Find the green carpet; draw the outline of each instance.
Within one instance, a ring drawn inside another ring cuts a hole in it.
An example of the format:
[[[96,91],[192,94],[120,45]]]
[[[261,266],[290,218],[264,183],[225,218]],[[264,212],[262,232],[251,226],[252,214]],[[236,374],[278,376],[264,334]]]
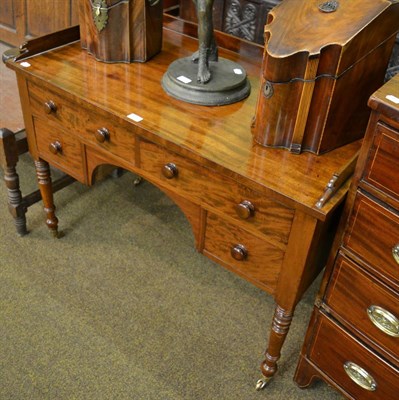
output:
[[[27,213],[29,234],[22,238],[17,237],[12,218],[7,211],[5,186],[0,182],[0,400],[128,399],[169,400],[341,399],[340,395],[321,382],[306,390],[299,389],[292,380],[313,302],[320,280],[316,281],[299,305],[279,363],[279,373],[265,391],[258,392],[254,389],[256,380],[260,377],[259,367],[267,341],[274,305],[270,296],[196,252],[191,228],[180,210],[159,190],[146,181],[135,188],[133,174],[125,173],[120,179],[110,178],[90,188],[76,183],[55,194],[60,230],[66,235],[58,240],[51,237],[45,225],[41,202],[32,206]],[[24,195],[37,186],[30,157],[24,154],[18,166]]]

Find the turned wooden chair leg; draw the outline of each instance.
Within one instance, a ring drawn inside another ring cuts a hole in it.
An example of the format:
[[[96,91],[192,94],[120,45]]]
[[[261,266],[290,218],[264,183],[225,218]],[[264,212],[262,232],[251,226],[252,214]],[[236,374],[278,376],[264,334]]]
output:
[[[26,214],[27,208],[24,203],[19,183],[19,177],[16,171],[16,167],[18,160],[18,150],[14,132],[11,131],[3,127],[0,131],[0,163],[4,171],[4,180],[7,188],[8,202],[9,210],[14,219],[17,233],[22,236],[27,233],[26,220]]]
[[[46,223],[48,227],[52,233],[54,237],[58,237],[58,220],[55,214],[55,207],[53,199],[53,195],[51,175],[49,165],[46,161],[40,160],[36,160],[35,163],[36,172],[40,191],[43,202],[44,208],[45,213],[46,211]]]

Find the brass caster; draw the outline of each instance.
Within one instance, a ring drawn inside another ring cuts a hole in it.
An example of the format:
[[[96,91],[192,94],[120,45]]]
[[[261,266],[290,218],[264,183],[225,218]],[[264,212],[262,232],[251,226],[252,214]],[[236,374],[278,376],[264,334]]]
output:
[[[133,181],[133,185],[136,186],[137,186],[142,182],[143,178],[142,177],[138,177]]]
[[[256,390],[259,391],[264,389],[272,378],[273,377],[264,377],[260,379],[259,379],[256,384]]]

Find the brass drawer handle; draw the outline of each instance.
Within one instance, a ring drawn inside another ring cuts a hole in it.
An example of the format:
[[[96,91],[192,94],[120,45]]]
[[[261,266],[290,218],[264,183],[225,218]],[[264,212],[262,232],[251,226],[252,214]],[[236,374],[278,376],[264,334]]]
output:
[[[56,141],[49,144],[49,151],[53,154],[55,155],[61,153],[62,151],[62,146],[60,142],[58,141]]]
[[[345,371],[351,380],[364,389],[371,391],[375,391],[377,388],[377,384],[374,378],[365,370],[356,364],[348,360],[343,366]]]
[[[371,305],[367,310],[368,317],[375,326],[380,330],[390,336],[395,337],[399,337],[399,319],[392,314],[388,311],[380,307],[375,305]]]
[[[399,243],[395,245],[392,249],[392,254],[395,261],[399,264]]]
[[[46,114],[56,113],[55,112],[57,111],[57,107],[55,103],[51,100],[45,102],[44,107],[45,105],[45,110]]]
[[[109,130],[106,128],[104,127],[99,129],[94,133],[96,140],[100,143],[104,143],[104,142],[109,140],[110,136]]]
[[[243,261],[247,258],[248,254],[248,252],[245,246],[241,244],[237,244],[231,248],[231,255],[235,260],[239,261]]]
[[[236,206],[236,211],[238,215],[241,219],[248,219],[254,216],[255,211],[255,207],[254,206],[251,202],[247,200],[243,200],[242,202],[237,205]]]
[[[162,172],[165,178],[170,179],[177,177],[178,173],[178,169],[176,165],[173,163],[168,163],[166,164],[165,164],[162,170]]]

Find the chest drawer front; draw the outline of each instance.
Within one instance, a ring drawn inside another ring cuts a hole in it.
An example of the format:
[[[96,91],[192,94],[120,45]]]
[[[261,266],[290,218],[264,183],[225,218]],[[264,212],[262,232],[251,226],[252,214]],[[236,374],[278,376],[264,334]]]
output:
[[[374,270],[378,272],[383,279],[387,279],[397,285],[399,285],[399,257],[395,254],[399,252],[399,216],[396,212],[389,211],[373,200],[358,192],[348,227],[344,239],[344,245],[349,249],[359,256]]]
[[[378,283],[365,273],[355,264],[350,260],[341,254],[336,261],[333,275],[326,292],[325,301],[328,307],[356,329],[355,330],[368,337],[379,346],[389,353],[399,363],[399,354],[397,350],[399,346],[399,296]]]
[[[399,371],[389,364],[384,361],[336,324],[322,314],[318,314],[318,320],[313,331],[314,337],[314,341],[310,350],[309,358],[326,374],[347,392],[353,399],[372,400],[395,400],[399,391],[399,382],[398,375]]]
[[[204,252],[222,264],[270,293],[274,293],[283,259],[284,252],[263,240],[213,214],[208,213],[206,227]]]
[[[399,200],[399,133],[380,123],[378,123],[376,131],[377,133],[374,139],[373,145],[369,154],[363,178],[365,181]]]
[[[183,192],[185,196],[190,196],[194,201],[198,202],[205,208],[215,213],[221,213],[235,220],[246,229],[252,232],[259,232],[281,249],[285,249],[293,219],[294,211],[274,200],[242,186],[232,179],[218,174],[218,173],[151,143],[142,141],[140,145],[140,166],[142,170],[148,173],[168,187]],[[172,164],[176,167],[176,175],[169,179],[163,175],[165,166]],[[248,201],[253,208],[251,212],[247,207]]]
[[[39,119],[34,118],[34,123],[37,147],[40,157],[47,161],[52,165],[58,168],[67,174],[72,176],[81,182],[85,182],[84,176],[85,178],[82,147],[77,137],[69,134],[56,126],[51,125]]]

